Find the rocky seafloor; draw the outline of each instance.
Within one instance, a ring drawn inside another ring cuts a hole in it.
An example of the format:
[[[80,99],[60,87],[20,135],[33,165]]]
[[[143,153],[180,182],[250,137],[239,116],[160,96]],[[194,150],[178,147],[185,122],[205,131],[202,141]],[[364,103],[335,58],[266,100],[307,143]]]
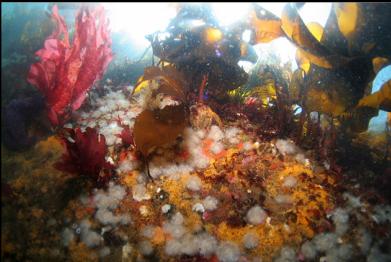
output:
[[[290,139],[263,140],[234,122],[223,121],[223,126],[213,125],[204,130],[186,127],[181,141],[173,148],[162,148],[155,153],[149,164],[150,179],[132,147],[124,148],[119,135],[122,129],[117,120],[133,128],[135,117],[141,112],[142,100],[129,101],[122,91],[116,91],[96,100],[73,122],[66,127],[95,128],[105,136],[109,151],[106,159],[115,165],[116,175],[109,183],[106,189],[89,189],[52,166],[61,158],[64,151],[61,141],[55,136],[50,136],[37,143],[34,148],[18,154],[3,149],[2,160],[2,202],[2,258],[7,261],[266,261],[391,261],[391,241],[390,237],[391,207],[387,201],[367,192],[358,182],[346,184],[344,176],[331,171],[328,163],[315,161],[314,153],[300,148]]]

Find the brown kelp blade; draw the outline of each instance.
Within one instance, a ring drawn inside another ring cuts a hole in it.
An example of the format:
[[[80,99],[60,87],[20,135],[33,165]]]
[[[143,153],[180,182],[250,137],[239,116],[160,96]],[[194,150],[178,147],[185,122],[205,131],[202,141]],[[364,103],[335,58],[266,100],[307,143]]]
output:
[[[391,6],[387,3],[334,3],[332,11],[336,15],[329,17],[333,19],[330,23],[337,24],[339,30],[346,40],[348,48],[349,55],[353,56],[366,54],[372,56],[384,56],[390,58],[391,54],[391,24],[390,20]]]
[[[144,157],[148,157],[156,148],[175,142],[175,140],[182,132],[185,126],[187,117],[185,104],[186,96],[186,83],[181,73],[172,67],[166,67],[162,68],[156,67],[147,67],[141,81],[146,82],[153,80],[158,85],[145,85],[145,88],[151,88],[151,95],[146,98],[150,100],[145,102],[151,106],[136,117],[134,128],[134,141],[137,149]],[[164,99],[168,99],[173,104],[165,104]]]
[[[146,157],[151,153],[158,147],[168,144],[172,142],[180,135],[183,130],[185,126],[185,121],[177,123],[167,123],[156,119],[154,113],[149,110],[145,110],[137,117],[135,122],[134,129],[134,138],[137,149]]]
[[[359,101],[358,106],[359,107],[364,107],[364,106],[368,107],[375,108],[391,112],[391,80],[388,80],[380,89],[380,90],[370,95],[364,97]]]
[[[303,55],[312,63],[324,68],[329,68],[337,67],[346,63],[348,59],[337,54],[332,52],[318,40],[316,36],[317,36],[319,29],[312,31],[317,32],[313,34],[306,25],[305,25],[298,12],[295,8],[288,4],[284,8],[282,13],[281,22],[281,27],[284,32],[288,38],[290,40],[294,43]]]
[[[250,28],[253,30],[254,36],[250,43],[253,44],[262,43],[266,43],[271,41],[277,38],[284,36],[284,33],[281,28],[281,20],[276,16],[272,13],[256,4],[253,4],[250,13],[249,20]]]

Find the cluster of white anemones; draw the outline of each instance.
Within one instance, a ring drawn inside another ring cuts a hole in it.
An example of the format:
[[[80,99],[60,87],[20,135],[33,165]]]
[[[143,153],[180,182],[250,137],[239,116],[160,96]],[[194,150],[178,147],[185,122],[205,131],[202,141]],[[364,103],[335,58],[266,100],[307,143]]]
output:
[[[286,139],[288,140],[281,139],[277,139],[275,145],[280,153],[285,156],[288,155],[293,155],[296,161],[306,166],[310,166],[310,162],[308,158],[306,158],[304,152],[299,147],[295,145],[293,141]]]
[[[321,260],[330,261],[350,261],[354,255],[362,254],[367,256],[367,261],[391,261],[391,254],[384,254],[379,248],[382,240],[374,240],[374,239],[369,231],[365,226],[365,219],[362,215],[362,213],[364,206],[360,199],[348,193],[344,193],[343,195],[346,201],[345,207],[337,207],[330,215],[335,227],[335,232],[321,233],[317,235],[311,240],[304,242],[300,250],[305,259],[313,260],[318,255],[322,255]],[[391,206],[374,206],[373,212],[371,216],[375,223],[381,223],[391,219]],[[355,230],[350,236],[354,241],[350,243],[341,240],[349,233],[351,217],[356,217],[358,230]],[[382,210],[380,215],[378,210]]]
[[[128,224],[132,221],[128,214],[114,214],[113,212],[118,206],[121,201],[126,195],[126,189],[120,185],[116,185],[111,181],[107,190],[95,190],[92,196],[90,197],[83,195],[80,198],[81,203],[87,207],[94,208],[96,209],[94,217],[103,227],[101,228],[102,232],[106,229],[106,231],[120,224]],[[63,230],[62,237],[64,246],[68,246],[74,239],[76,234],[80,234],[80,240],[87,246],[91,248],[102,246],[102,248],[99,253],[101,257],[110,254],[110,248],[103,246],[103,237],[96,230],[92,228],[89,218],[86,218],[78,224],[74,224],[73,230],[68,227]]]
[[[183,225],[184,219],[182,215],[178,211],[170,220],[163,223],[163,230],[172,236],[172,238],[166,242],[164,250],[166,254],[170,256],[185,255],[194,255],[199,254],[205,256],[217,255],[220,261],[236,261],[240,256],[240,249],[235,243],[229,242],[222,242],[219,244],[216,238],[204,231],[195,232],[191,232]],[[141,236],[147,239],[142,241],[139,248],[141,253],[146,254],[152,253],[150,241],[153,238],[156,227],[151,225],[146,225],[141,231]]]
[[[161,176],[168,176],[174,179],[183,174],[189,174],[195,170],[208,167],[211,159],[204,153],[203,141],[208,138],[212,143],[209,150],[213,154],[218,154],[223,151],[242,142],[242,130],[235,127],[230,127],[223,129],[217,126],[212,126],[209,131],[195,130],[190,127],[185,128],[183,136],[183,149],[189,153],[189,157],[185,159],[171,155],[170,160],[167,154],[159,155],[152,158],[149,164],[150,173],[153,178],[157,178]],[[117,120],[120,120],[123,125],[127,125],[132,129],[136,117],[146,106],[142,94],[135,103],[130,103],[121,91],[110,93],[104,97],[98,99],[92,103],[93,110],[89,112],[83,112],[75,125],[84,129],[88,127],[96,128],[100,134],[104,134],[108,147],[122,142],[118,135],[123,131]],[[207,256],[216,254],[220,261],[238,261],[242,250],[236,243],[224,241],[220,243],[211,235],[206,232],[198,231],[191,232],[184,224],[184,217],[178,212],[170,220],[163,223],[163,230],[174,238],[166,242],[165,251],[167,255],[192,255],[199,254]],[[112,212],[127,193],[123,187],[110,183],[107,191],[97,190],[92,197],[92,205],[97,209],[93,217],[103,226],[114,226],[130,223],[130,217],[126,215],[116,215]],[[81,240],[89,247],[101,246],[102,238],[98,233],[91,229],[89,220],[85,220],[81,224],[83,236]],[[200,212],[211,211],[217,209],[220,201],[212,196],[208,196],[194,204],[193,212]],[[134,154],[130,153],[118,164],[117,173],[125,173],[136,169],[140,165]],[[138,249],[143,255],[149,255],[154,251],[150,239],[152,238],[151,229],[145,228],[141,233],[146,238],[139,242]],[[132,187],[132,196],[135,201],[140,201],[151,198],[142,178],[138,184]],[[259,207],[255,207],[248,212],[248,223],[257,224],[265,222],[266,213]],[[202,189],[202,181],[195,175],[189,177],[186,185],[187,189],[195,192]],[[255,248],[258,244],[258,238],[253,234],[247,234],[243,239],[243,246],[248,249]],[[66,228],[64,232],[64,244],[68,244],[74,237],[72,229]],[[249,150],[253,149],[253,144],[247,141],[243,145],[243,150]],[[163,214],[169,212],[172,206],[166,204],[162,210]],[[101,255],[110,254],[110,249],[103,247]],[[86,205],[91,205],[91,201],[84,197],[81,202]]]
[[[208,167],[211,159],[207,156],[203,150],[203,141],[209,138],[212,142],[210,149],[211,153],[217,154],[230,146],[240,143],[242,131],[236,127],[232,127],[222,130],[217,126],[212,126],[208,132],[201,130],[195,130],[190,127],[185,128],[183,135],[183,143],[182,141],[183,150],[189,153],[189,157],[185,159],[175,155],[174,152],[167,150],[162,154],[155,155],[149,162],[149,171],[151,176],[155,179],[164,176],[173,179],[178,179],[181,175],[190,173],[198,169],[202,169]],[[117,170],[119,173],[132,171],[138,167],[139,165],[134,155],[129,154],[126,159],[121,161]],[[254,146],[248,141],[244,143],[243,150],[251,150]]]
[[[96,128],[100,134],[104,135],[108,146],[112,146],[116,144],[121,144],[121,139],[119,136],[123,129],[121,125],[133,127],[136,116],[143,110],[137,103],[131,103],[125,96],[122,91],[108,93],[107,95],[91,102],[92,111],[86,112],[82,112],[76,124],[78,126],[83,130],[88,127]]]

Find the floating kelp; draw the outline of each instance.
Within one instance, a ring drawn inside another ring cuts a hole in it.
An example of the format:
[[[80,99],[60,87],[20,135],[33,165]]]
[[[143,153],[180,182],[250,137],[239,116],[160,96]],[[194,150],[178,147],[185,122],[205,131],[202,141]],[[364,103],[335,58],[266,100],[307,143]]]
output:
[[[251,10],[248,23],[250,24],[254,32],[253,36],[250,43],[254,44],[259,43],[266,43],[271,41],[279,37],[285,36],[281,28],[281,20],[276,16],[267,10],[257,5],[253,5],[253,10]]]
[[[302,95],[302,101],[300,105],[309,112],[314,111],[325,113],[334,116],[345,114],[354,110],[356,106],[362,106],[377,103],[377,108],[382,102],[377,100],[387,95],[386,88],[377,94],[359,101],[368,91],[369,84],[374,79],[373,66],[376,72],[387,64],[390,52],[389,47],[384,46],[391,31],[384,15],[381,19],[375,18],[374,13],[382,13],[390,9],[389,5],[378,4],[344,3],[333,5],[331,13],[324,29],[318,24],[314,23],[304,24],[296,8],[289,4],[285,6],[280,20],[262,8],[255,6],[252,12],[256,14],[250,23],[254,31],[260,30],[254,43],[269,41],[284,35],[297,46],[296,61],[305,74],[298,72],[294,74],[294,96]],[[371,117],[364,117],[359,120],[365,122],[363,128],[351,129],[358,131],[364,129]],[[266,27],[263,23],[275,23],[275,27]],[[273,29],[273,34],[261,31]],[[368,32],[369,38],[364,37]],[[351,113],[357,116],[362,114]]]
[[[360,100],[358,106],[361,107],[365,106],[369,107],[376,108],[390,112],[391,110],[391,80],[390,80],[385,83],[385,84],[381,86],[380,90],[372,94],[365,97]]]

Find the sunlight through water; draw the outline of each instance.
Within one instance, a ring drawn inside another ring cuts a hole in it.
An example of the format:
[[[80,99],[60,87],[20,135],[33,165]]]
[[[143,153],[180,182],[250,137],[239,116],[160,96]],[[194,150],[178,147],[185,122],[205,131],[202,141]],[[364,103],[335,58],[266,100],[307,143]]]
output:
[[[171,19],[175,17],[177,4],[171,3],[153,3],[149,4],[143,3],[104,3],[103,5],[107,10],[112,32],[118,32],[125,33],[129,39],[134,45],[134,52],[141,54],[150,44],[144,36],[159,31],[164,31],[168,25]],[[213,12],[222,27],[228,26],[240,20],[245,19],[251,5],[250,3],[212,3],[211,5]],[[296,48],[286,38],[280,38],[269,43],[256,45],[255,49],[258,55],[262,55],[266,50],[271,50],[279,56],[282,63],[292,61],[292,69],[297,68],[294,57]],[[304,22],[317,22],[324,27],[331,9],[331,3],[307,3],[301,8],[299,12]],[[286,3],[257,3],[280,18],[283,8]],[[244,40],[248,39],[249,35],[246,35]],[[193,4],[203,4],[201,3],[190,3]]]

